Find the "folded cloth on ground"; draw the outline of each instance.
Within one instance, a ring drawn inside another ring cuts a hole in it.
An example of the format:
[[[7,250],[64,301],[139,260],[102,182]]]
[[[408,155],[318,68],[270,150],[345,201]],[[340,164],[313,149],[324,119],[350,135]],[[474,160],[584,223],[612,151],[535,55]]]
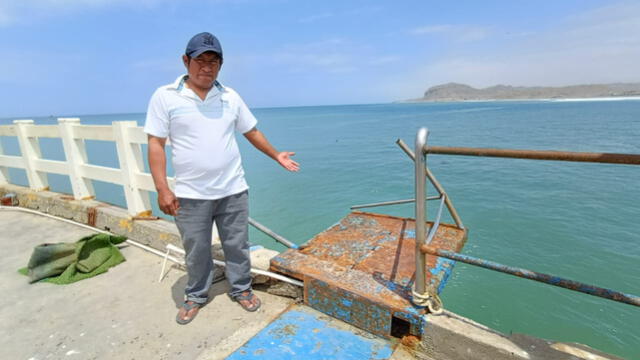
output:
[[[115,266],[126,260],[115,245],[125,242],[126,237],[103,234],[94,234],[83,238],[74,243],[41,244],[35,247],[26,269],[22,269],[29,277],[31,283],[45,279],[49,282],[57,284],[67,284],[95,276],[105,272],[111,267]]]

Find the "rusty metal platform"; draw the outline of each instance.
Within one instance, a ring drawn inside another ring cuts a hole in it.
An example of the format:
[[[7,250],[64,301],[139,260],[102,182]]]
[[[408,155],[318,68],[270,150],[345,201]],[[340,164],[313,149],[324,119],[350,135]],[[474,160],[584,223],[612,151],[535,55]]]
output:
[[[410,301],[415,269],[415,223],[413,219],[361,212],[352,212],[335,225],[314,237],[306,244],[298,249],[289,249],[271,260],[271,270],[305,281],[304,300],[306,304],[320,311],[375,334],[385,337],[399,337],[410,334],[420,336],[423,328],[422,319],[425,309],[414,305]],[[466,242],[466,232],[452,225],[441,224],[431,244],[438,248],[459,252]],[[441,292],[453,268],[454,261],[427,255],[427,275],[432,286]]]

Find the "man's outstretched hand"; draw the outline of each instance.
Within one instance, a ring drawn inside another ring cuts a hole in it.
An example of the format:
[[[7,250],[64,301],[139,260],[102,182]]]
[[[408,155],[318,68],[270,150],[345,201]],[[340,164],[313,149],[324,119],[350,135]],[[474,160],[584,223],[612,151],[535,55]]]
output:
[[[290,157],[295,155],[295,152],[290,152],[282,151],[284,152],[280,152],[276,155],[276,159],[279,164],[283,167],[289,171],[296,172],[300,169],[299,164],[290,158]]]

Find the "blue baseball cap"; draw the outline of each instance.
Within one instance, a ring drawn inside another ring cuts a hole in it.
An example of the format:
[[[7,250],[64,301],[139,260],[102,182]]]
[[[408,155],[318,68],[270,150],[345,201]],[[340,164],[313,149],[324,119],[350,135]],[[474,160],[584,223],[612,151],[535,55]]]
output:
[[[186,49],[185,54],[191,58],[197,57],[203,53],[208,51],[212,51],[218,54],[222,60],[223,54],[221,46],[219,40],[215,36],[210,33],[206,32],[202,32],[193,36],[188,43]]]

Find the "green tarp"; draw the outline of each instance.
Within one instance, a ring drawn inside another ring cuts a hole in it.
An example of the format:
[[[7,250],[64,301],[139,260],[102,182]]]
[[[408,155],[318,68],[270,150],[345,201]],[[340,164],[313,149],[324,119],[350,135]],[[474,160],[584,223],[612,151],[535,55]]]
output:
[[[83,238],[74,243],[39,244],[34,250],[29,261],[27,268],[21,269],[20,272],[30,277],[30,283],[42,280],[57,284],[68,284],[106,272],[109,268],[117,265],[125,261],[124,257],[115,245],[125,242],[126,237],[103,234],[95,234]]]

